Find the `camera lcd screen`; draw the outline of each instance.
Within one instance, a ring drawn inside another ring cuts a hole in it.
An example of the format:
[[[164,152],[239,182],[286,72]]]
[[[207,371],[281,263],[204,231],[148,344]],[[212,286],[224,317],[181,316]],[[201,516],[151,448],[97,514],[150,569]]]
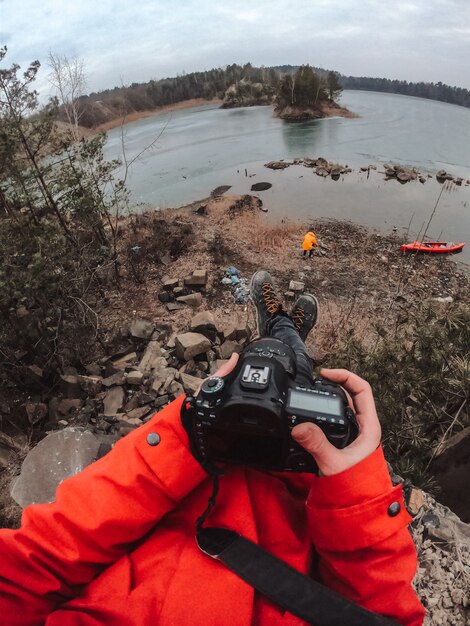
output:
[[[308,392],[303,392],[294,390],[290,390],[289,406],[289,410],[294,411],[303,411],[316,412],[336,416],[342,415],[341,402],[338,397],[325,396]]]

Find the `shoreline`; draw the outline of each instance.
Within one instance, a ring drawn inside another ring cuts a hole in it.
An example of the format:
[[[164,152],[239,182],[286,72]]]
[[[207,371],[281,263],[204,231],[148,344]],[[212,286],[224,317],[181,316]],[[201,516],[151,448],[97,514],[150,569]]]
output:
[[[221,104],[222,100],[216,98],[209,100],[201,98],[193,98],[193,99],[181,101],[170,105],[164,105],[155,109],[143,111],[136,111],[122,117],[111,120],[93,128],[80,127],[83,137],[89,137],[100,133],[104,133],[112,129],[143,119],[166,113],[173,112],[205,105],[216,104]]]

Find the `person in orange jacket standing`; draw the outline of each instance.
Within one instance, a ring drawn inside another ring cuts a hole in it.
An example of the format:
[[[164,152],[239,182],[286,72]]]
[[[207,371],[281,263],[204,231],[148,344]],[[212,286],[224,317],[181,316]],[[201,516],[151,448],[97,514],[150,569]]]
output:
[[[0,621],[7,626],[188,626],[301,626],[306,623],[276,605],[219,562],[200,551],[194,537],[195,522],[207,503],[213,487],[210,478],[191,453],[180,417],[183,395],[146,423],[119,441],[110,453],[58,487],[55,502],[26,507],[20,529],[0,530]],[[348,370],[322,370],[322,376],[345,387],[357,414],[360,435],[342,451],[331,445],[319,427],[307,422],[294,428],[291,435],[317,461],[319,475],[266,472],[239,465],[225,466],[217,502],[208,519],[210,525],[231,529],[261,546],[302,574],[312,576],[339,594],[404,626],[421,626],[425,613],[411,584],[417,565],[416,551],[407,526],[411,519],[404,506],[401,485],[393,487],[380,444],[381,431],[370,386]],[[289,315],[285,312],[268,273],[260,271],[252,279],[251,296],[256,306],[259,334],[277,337],[293,348],[301,375],[311,379],[313,365],[303,341],[316,323],[318,302],[306,293],[298,299]],[[239,359],[235,353],[216,375],[227,376]]]
[[[314,232],[313,231],[313,227],[305,234],[302,245],[303,252],[303,256],[306,256],[309,251],[309,258],[312,257],[314,250],[318,244],[317,238]]]

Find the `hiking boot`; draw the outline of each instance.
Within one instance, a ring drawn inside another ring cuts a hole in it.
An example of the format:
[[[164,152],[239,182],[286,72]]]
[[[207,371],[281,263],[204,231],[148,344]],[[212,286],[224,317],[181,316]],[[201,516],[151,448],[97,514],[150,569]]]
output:
[[[316,297],[310,294],[302,294],[295,303],[290,314],[290,317],[294,323],[294,325],[302,341],[305,341],[309,333],[317,322],[319,305]]]
[[[268,272],[260,270],[253,275],[250,286],[250,297],[257,311],[257,329],[259,336],[264,336],[266,332],[267,323],[271,320],[274,315],[282,311],[282,303],[275,291],[272,279]]]

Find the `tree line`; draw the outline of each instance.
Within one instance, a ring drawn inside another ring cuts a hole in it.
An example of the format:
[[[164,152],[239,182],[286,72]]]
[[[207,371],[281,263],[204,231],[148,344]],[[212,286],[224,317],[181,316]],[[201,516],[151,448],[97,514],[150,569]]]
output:
[[[230,87],[244,81],[245,86],[250,83],[265,85],[265,93],[280,93],[286,96],[292,76],[302,67],[288,65],[269,67],[255,67],[250,62],[243,65],[234,64],[201,72],[184,73],[172,78],[165,78],[144,83],[136,83],[85,95],[79,98],[82,125],[91,128],[120,117],[191,99],[201,98],[208,100],[215,98],[223,99],[225,94]],[[339,84],[332,88],[337,94],[341,89],[367,90],[416,96],[470,107],[470,93],[467,89],[449,86],[441,82],[434,83],[412,82],[379,78],[346,76],[316,67],[311,67],[317,78],[316,91],[321,99],[323,92],[317,88],[322,80],[324,86],[333,75]],[[331,97],[332,90],[326,87],[328,95]],[[66,122],[66,114],[62,111],[61,116]],[[308,80],[313,84],[314,80]]]
[[[360,90],[366,90],[407,95],[440,101],[447,103],[454,104],[466,107],[470,107],[470,91],[464,88],[450,86],[441,82],[434,83],[420,82],[416,83],[403,80],[392,80],[384,78],[358,77],[340,75],[339,79],[341,84],[344,89]]]

